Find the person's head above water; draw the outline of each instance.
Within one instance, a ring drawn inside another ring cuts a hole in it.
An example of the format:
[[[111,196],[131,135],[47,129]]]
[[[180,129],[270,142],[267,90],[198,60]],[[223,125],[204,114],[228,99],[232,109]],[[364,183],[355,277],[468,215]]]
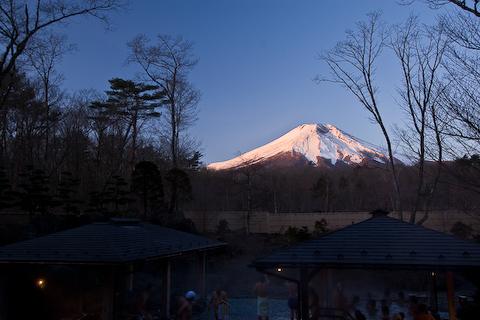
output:
[[[190,301],[191,301],[195,300],[196,296],[195,292],[191,291],[190,291],[186,293],[185,298]]]

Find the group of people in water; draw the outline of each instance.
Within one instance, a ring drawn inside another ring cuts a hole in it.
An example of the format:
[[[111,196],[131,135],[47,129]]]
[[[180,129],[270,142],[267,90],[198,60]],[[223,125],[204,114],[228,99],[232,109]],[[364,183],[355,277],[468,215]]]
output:
[[[361,300],[358,295],[352,295],[347,298],[343,293],[343,283],[337,283],[333,292],[331,301],[333,309],[338,310],[344,310],[349,313],[357,320],[375,319],[384,320],[404,320],[405,318],[415,320],[436,320],[429,312],[425,301],[420,301],[417,296],[412,296],[407,300],[403,292],[399,292],[397,299],[392,299],[389,290],[385,290],[383,297],[380,299],[380,304],[378,307],[375,299],[373,297],[372,293],[368,292],[365,297],[366,302],[363,308],[358,307]],[[395,303],[395,311],[399,311],[391,313],[391,308],[393,303]],[[311,311],[313,320],[320,318]]]
[[[429,312],[425,301],[420,301],[416,296],[412,296],[407,300],[403,292],[398,292],[398,299],[392,299],[389,290],[385,290],[383,298],[380,299],[380,306],[377,307],[376,301],[371,293],[367,293],[365,307],[361,310],[359,306],[361,300],[358,295],[352,295],[347,298],[343,293],[344,287],[343,283],[337,283],[331,295],[331,308],[335,313],[348,312],[357,320],[375,319],[384,320],[404,320],[406,315],[408,319],[419,320],[436,320]],[[257,295],[257,310],[258,320],[269,319],[268,306],[268,288],[269,280],[265,274],[265,281],[261,278],[254,288],[252,293]],[[298,293],[298,288],[296,282],[286,281],[285,283],[288,293],[288,305],[290,309],[290,320],[300,319],[298,312],[299,308]],[[310,320],[317,320],[321,318],[322,314],[322,309],[319,296],[313,286],[308,286],[308,301]],[[395,303],[395,310],[398,311],[391,314],[390,309],[393,303]]]
[[[337,283],[331,295],[330,304],[330,309],[336,312],[347,312],[356,320],[376,319],[374,320],[404,320],[406,316],[410,320],[436,320],[428,311],[425,301],[420,301],[415,295],[407,299],[403,292],[399,292],[397,299],[392,299],[389,290],[385,291],[378,307],[371,293],[367,293],[365,297],[365,304],[361,309],[359,305],[361,300],[358,295],[345,296],[343,283]],[[183,295],[174,294],[171,298],[171,319],[186,320],[192,319],[193,304],[196,298],[194,291],[190,291]],[[252,292],[257,298],[257,312],[258,320],[269,320],[269,309],[268,292],[270,282],[267,275],[262,275],[254,286]],[[208,303],[208,311],[213,309],[215,320],[228,320],[229,309],[230,305],[226,293],[218,285],[212,293]],[[298,289],[296,282],[286,281],[285,285],[288,293],[288,306],[290,310],[290,320],[300,320],[299,310]],[[319,296],[313,286],[308,286],[308,303],[310,320],[319,320],[322,316],[322,309]],[[135,306],[135,311],[147,320],[153,319],[146,309],[146,304],[149,294],[153,291],[153,287],[150,283],[138,297]],[[396,312],[391,314],[390,309],[394,302]]]
[[[196,295],[194,291],[190,291],[183,295],[175,293],[171,295],[170,303],[170,307],[171,311],[170,319],[183,320],[188,320],[192,319],[193,309],[193,304],[196,298]],[[145,288],[137,297],[134,306],[133,313],[139,316],[130,317],[130,319],[135,319],[150,320],[154,319],[148,307],[149,307],[148,302],[150,294],[154,291],[154,287],[152,283],[148,283]],[[155,319],[158,319],[158,315],[156,315]]]
[[[385,290],[383,298],[380,299],[380,305],[377,309],[376,299],[373,299],[371,292],[366,294],[366,302],[365,311],[369,318],[384,320],[403,320],[406,318],[416,320],[436,320],[429,312],[425,301],[421,301],[415,296],[411,296],[410,299],[405,298],[404,292],[398,292],[398,296],[395,300],[391,298],[389,290]],[[354,312],[356,320],[364,320],[367,318],[354,304],[354,308],[350,311]],[[391,313],[392,303],[395,303],[395,310],[399,312]]]
[[[420,301],[416,296],[412,296],[407,300],[403,292],[398,292],[398,299],[392,299],[389,290],[385,290],[384,297],[380,299],[380,306],[377,307],[376,301],[371,293],[367,293],[365,307],[363,308],[364,314],[359,306],[361,300],[358,295],[353,295],[347,298],[343,293],[344,287],[343,283],[337,283],[331,295],[331,301],[332,309],[336,312],[348,312],[357,320],[375,319],[384,320],[404,320],[407,314],[407,319],[418,320],[435,320],[434,316],[428,313],[428,309],[424,301]],[[261,275],[251,293],[257,296],[257,314],[258,320],[269,320],[268,288],[270,283],[267,275]],[[215,320],[228,320],[228,306],[226,293],[218,288],[213,292],[210,300],[209,307],[214,301],[215,313]],[[296,282],[286,281],[285,284],[288,294],[288,306],[290,310],[290,320],[300,320],[299,311],[298,288]],[[308,292],[309,320],[319,320],[322,315],[322,309],[319,296],[313,286],[308,286]],[[405,312],[400,311],[391,314],[390,309],[393,303],[397,304],[395,310],[405,310]]]

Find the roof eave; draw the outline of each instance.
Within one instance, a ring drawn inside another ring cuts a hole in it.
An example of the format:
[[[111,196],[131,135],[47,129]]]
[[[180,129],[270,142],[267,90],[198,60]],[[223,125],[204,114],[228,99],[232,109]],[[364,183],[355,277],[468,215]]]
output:
[[[373,269],[377,270],[381,269],[396,270],[417,270],[440,271],[457,271],[478,270],[480,269],[480,265],[469,265],[447,264],[391,264],[369,263],[252,263],[247,266],[257,270],[274,269],[299,269],[303,268],[334,269]]]

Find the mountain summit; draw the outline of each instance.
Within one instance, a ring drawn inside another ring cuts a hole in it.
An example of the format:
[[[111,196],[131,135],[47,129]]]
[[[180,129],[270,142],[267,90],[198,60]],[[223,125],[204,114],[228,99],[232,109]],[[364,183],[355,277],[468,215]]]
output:
[[[378,148],[351,135],[329,124],[304,124],[299,126],[277,139],[265,145],[227,161],[213,163],[207,166],[208,169],[220,170],[233,169],[255,164],[260,164],[270,166],[276,166],[280,165],[289,166],[304,165],[311,163],[318,165],[360,164],[367,163],[386,163],[387,157],[378,151]]]

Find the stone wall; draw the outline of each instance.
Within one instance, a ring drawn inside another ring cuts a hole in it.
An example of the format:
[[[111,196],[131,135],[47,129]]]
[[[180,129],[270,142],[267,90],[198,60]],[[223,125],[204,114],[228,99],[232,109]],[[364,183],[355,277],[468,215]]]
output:
[[[323,217],[328,223],[327,230],[336,230],[368,219],[370,216],[368,212],[348,212],[326,213],[283,213],[253,212],[251,216],[250,225],[250,233],[282,233],[290,226],[299,228],[307,226],[309,231],[314,231],[315,221],[320,221]],[[247,212],[241,212],[223,211],[219,212],[209,211],[185,211],[185,217],[191,219],[195,224],[198,232],[202,233],[209,232],[215,232],[220,220],[226,220],[228,223],[228,228],[233,231],[242,229],[246,227],[246,218]],[[480,234],[480,212],[471,214],[455,211],[438,211],[429,213],[429,217],[423,224],[423,226],[435,230],[448,233],[455,222],[460,221],[472,227],[475,234]],[[410,213],[403,213],[403,221],[409,221]],[[423,217],[423,212],[418,212],[416,221]],[[398,213],[390,213],[389,216],[393,218],[398,218]]]

